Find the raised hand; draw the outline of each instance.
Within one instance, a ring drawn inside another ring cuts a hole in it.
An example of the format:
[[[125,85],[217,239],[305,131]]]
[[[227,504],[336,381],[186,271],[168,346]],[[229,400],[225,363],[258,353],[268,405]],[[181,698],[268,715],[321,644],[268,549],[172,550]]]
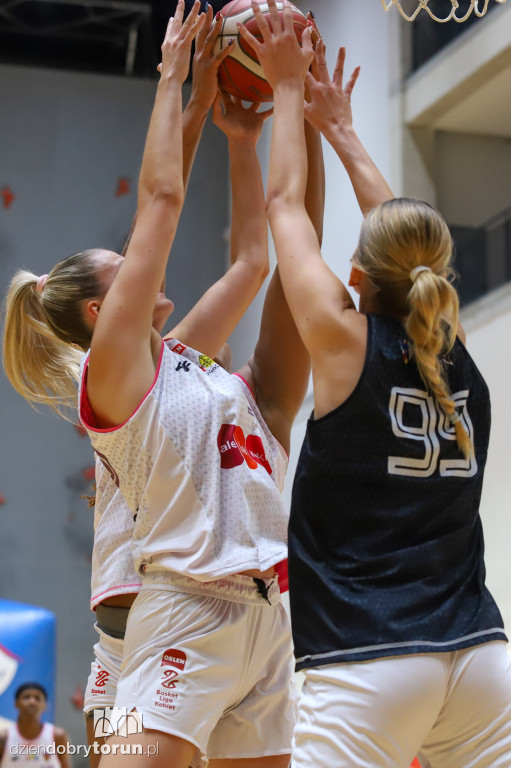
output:
[[[360,66],[355,69],[345,86],[343,84],[346,49],[341,47],[338,54],[336,65],[332,79],[329,75],[326,61],[324,41],[320,39],[316,44],[315,57],[312,65],[311,72],[307,73],[305,80],[307,95],[307,101],[305,105],[305,116],[312,126],[323,133],[327,139],[331,140],[334,131],[352,126],[351,96],[360,72]]]
[[[209,110],[213,103],[217,94],[218,86],[218,71],[221,64],[230,52],[230,44],[215,55],[214,50],[215,46],[222,24],[222,16],[218,14],[213,23],[213,10],[211,5],[208,6],[203,27],[197,35],[195,43],[195,52],[192,65],[193,71],[191,100],[199,107],[205,111]]]
[[[200,14],[200,0],[196,0],[187,18],[183,21],[185,4],[184,0],[179,0],[174,17],[170,18],[162,46],[162,53],[161,74],[162,78],[175,78],[181,83],[185,82],[189,69],[190,53],[192,40],[201,32],[205,22],[206,14]]]
[[[252,8],[264,42],[257,40],[242,24],[238,25],[239,33],[243,38],[254,50],[263,68],[266,79],[274,90],[282,82],[299,80],[303,81],[308,70],[314,55],[312,40],[313,26],[309,26],[304,30],[302,38],[302,47],[298,42],[293,27],[293,21],[291,7],[289,3],[285,1],[282,16],[278,11],[275,0],[268,0],[268,4],[271,22],[271,28],[258,5],[253,3]]]
[[[259,111],[261,104],[255,102],[246,109],[238,98],[223,92],[218,92],[213,105],[213,123],[224,132],[229,140],[248,140],[255,145],[261,133],[264,122],[273,112],[273,108],[261,112]]]

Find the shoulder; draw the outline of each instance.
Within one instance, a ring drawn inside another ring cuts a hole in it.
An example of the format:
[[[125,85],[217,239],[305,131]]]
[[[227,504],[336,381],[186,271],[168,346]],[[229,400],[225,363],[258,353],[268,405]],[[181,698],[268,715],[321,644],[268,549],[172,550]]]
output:
[[[68,739],[67,733],[62,727],[53,726],[54,730],[54,738],[56,744],[60,744],[67,743]]]

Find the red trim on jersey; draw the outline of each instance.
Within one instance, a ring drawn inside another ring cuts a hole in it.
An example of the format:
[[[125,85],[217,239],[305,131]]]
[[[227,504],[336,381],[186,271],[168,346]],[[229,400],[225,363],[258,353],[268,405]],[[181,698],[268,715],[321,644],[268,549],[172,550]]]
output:
[[[84,366],[82,380],[80,408],[80,419],[82,423],[88,430],[99,433],[107,433],[116,431],[124,426],[135,415],[151,392],[155,385],[159,374],[163,354],[164,344],[163,339],[157,365],[155,376],[150,387],[129,417],[122,424],[108,428],[99,428],[97,424],[97,420],[89,401],[86,388],[87,382],[89,360],[87,360]]]
[[[244,377],[242,376],[238,373],[233,373],[232,375],[237,377],[243,381],[243,382],[249,390],[252,396],[256,402],[257,404],[257,401],[254,393],[251,387]]]
[[[278,581],[280,592],[283,593],[289,591],[288,561],[287,558],[274,566],[276,572],[279,578],[279,583]]]

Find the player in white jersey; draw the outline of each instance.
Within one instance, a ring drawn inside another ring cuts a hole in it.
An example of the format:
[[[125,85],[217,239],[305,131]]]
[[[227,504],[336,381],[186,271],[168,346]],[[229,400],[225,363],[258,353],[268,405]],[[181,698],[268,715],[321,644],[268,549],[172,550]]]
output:
[[[241,378],[228,375],[211,361],[242,316],[267,268],[267,231],[264,196],[255,150],[235,135],[230,136],[231,157],[250,183],[232,201],[242,215],[233,216],[233,238],[242,251],[235,264],[174,330],[175,339],[164,344],[153,328],[154,317],[171,306],[160,290],[183,199],[180,93],[190,42],[200,24],[198,1],[183,23],[184,2],[180,1],[163,46],[162,75],[149,130],[140,179],[137,221],[125,259],[105,250],[82,254],[57,265],[48,277],[20,276],[8,296],[4,353],[6,370],[12,382],[28,399],[52,403],[51,392],[62,404],[64,389],[47,370],[59,339],[61,354],[69,360],[69,343],[91,350],[84,367],[82,414],[99,455],[120,487],[135,518],[135,560],[144,581],[128,620],[125,657],[116,703],[143,716],[144,732],[110,739],[112,753],[102,756],[106,766],[122,760],[142,765],[183,767],[209,756],[214,765],[284,768],[288,763],[295,707],[290,699],[292,660],[289,626],[279,598],[275,567],[286,555],[287,518],[280,496],[282,450],[289,447],[290,429],[308,384],[309,360],[288,310],[277,271],[268,287],[258,345]],[[45,360],[30,358],[42,345],[27,344],[26,315],[36,313],[45,325]],[[66,277],[76,292],[57,312],[53,299],[64,300]],[[309,203],[313,218],[322,206],[317,183]],[[310,178],[323,179],[319,163],[310,162]],[[125,747],[142,744],[144,754],[131,758]],[[319,136],[311,131],[308,138],[318,158]],[[67,368],[72,380],[76,369]]]
[[[84,708],[88,743],[101,745],[105,739],[94,734],[95,710],[114,706],[122,658],[124,634],[129,610],[141,586],[141,575],[135,571],[131,549],[131,541],[133,530],[133,515],[116,485],[100,460],[96,456],[95,465],[94,542],[91,573],[91,608],[96,614],[96,630],[99,636],[94,648],[94,657],[85,692]],[[195,42],[192,89],[190,100],[183,114],[183,181],[186,188],[206,117],[217,95],[217,76],[218,68],[227,51],[215,55],[213,51],[222,20],[218,18],[213,25],[213,10],[210,6],[206,15],[206,22]],[[169,314],[164,312],[155,318],[155,330],[162,331]],[[99,754],[92,750],[88,755],[92,768],[99,764]],[[219,353],[229,366],[231,357],[229,347]],[[239,108],[233,104],[230,109],[230,118],[235,120]],[[229,116],[218,126],[228,131]],[[230,259],[235,262],[237,254],[234,248]],[[128,248],[131,232],[123,251]]]
[[[0,732],[0,768],[14,767],[19,768],[43,766],[47,768],[70,768],[71,763],[68,751],[68,738],[66,732],[50,723],[40,721],[41,717],[46,708],[47,700],[47,693],[43,686],[35,682],[28,682],[19,686],[15,695],[15,704],[19,714],[16,722],[11,724],[5,731]]]

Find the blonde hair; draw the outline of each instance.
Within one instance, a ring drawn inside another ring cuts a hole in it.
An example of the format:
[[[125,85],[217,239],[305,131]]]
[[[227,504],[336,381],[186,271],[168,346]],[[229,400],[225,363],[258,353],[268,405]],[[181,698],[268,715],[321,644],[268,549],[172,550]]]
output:
[[[74,254],[55,266],[45,280],[25,270],[20,270],[14,275],[6,297],[3,348],[3,363],[6,374],[13,387],[32,405],[44,404],[49,406],[64,418],[70,419],[69,409],[76,411],[76,400],[80,361],[90,344],[92,332],[85,322],[81,304],[82,300],[100,296],[101,290],[95,259],[100,250],[90,250]]]
[[[473,452],[473,446],[469,435],[458,415],[451,395],[441,359],[452,347],[456,338],[459,308],[458,295],[451,282],[453,274],[452,264],[453,244],[448,227],[441,215],[431,205],[419,200],[402,198],[387,201],[369,213],[363,224],[358,249],[354,258],[355,264],[365,273],[378,291],[381,305],[394,315],[406,318],[405,327],[417,367],[424,383],[454,428],[458,445],[467,459]]]

